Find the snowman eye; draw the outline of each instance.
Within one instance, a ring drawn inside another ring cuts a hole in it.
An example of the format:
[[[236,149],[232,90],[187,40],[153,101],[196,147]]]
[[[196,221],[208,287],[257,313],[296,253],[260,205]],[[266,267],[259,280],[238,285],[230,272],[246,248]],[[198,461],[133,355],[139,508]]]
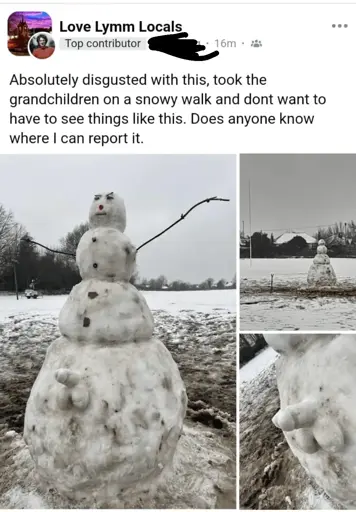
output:
[[[96,201],[100,199],[101,197],[101,195],[98,195],[98,194],[94,196],[94,200]]]
[[[115,199],[113,197],[113,193],[109,193],[111,194],[107,194],[106,199],[111,200]]]

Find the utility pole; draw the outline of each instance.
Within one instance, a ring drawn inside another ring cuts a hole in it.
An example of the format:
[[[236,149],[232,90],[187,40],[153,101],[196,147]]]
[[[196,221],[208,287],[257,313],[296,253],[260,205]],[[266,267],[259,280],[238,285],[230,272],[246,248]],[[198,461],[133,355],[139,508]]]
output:
[[[14,278],[16,294],[17,300],[19,300],[18,287],[17,275],[16,264],[19,262],[15,260],[13,260],[13,264]]]
[[[250,266],[252,266],[252,232],[251,213],[251,183],[249,179],[249,218],[250,236]]]

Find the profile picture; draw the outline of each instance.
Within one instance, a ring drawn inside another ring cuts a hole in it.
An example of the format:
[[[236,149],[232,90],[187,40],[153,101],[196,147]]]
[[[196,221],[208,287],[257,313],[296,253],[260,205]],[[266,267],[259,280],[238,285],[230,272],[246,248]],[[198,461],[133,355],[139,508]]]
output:
[[[50,57],[54,53],[55,47],[55,43],[53,37],[48,33],[44,32],[40,32],[40,33],[33,35],[29,41],[28,45],[30,54],[34,57],[38,59],[46,59]]]
[[[48,37],[52,31],[52,21],[50,16],[46,12],[36,11],[16,11],[9,16],[8,21],[8,41],[7,43],[8,49],[14,56],[29,56],[30,54],[29,43],[32,37],[41,33],[45,33]],[[34,48],[37,47],[37,42],[34,42]]]

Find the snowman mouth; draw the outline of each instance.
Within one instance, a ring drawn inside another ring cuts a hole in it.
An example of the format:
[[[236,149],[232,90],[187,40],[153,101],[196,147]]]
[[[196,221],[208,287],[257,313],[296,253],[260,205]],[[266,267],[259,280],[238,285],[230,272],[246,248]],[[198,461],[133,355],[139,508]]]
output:
[[[97,212],[96,215],[100,216],[107,215],[107,213],[105,212]]]

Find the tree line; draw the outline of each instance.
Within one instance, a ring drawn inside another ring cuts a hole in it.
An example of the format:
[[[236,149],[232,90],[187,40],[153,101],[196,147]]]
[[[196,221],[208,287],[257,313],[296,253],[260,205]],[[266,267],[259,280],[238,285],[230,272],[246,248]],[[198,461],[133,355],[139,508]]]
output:
[[[316,246],[309,246],[303,237],[297,235],[288,242],[276,246],[273,234],[269,235],[261,231],[253,233],[251,238],[252,254],[252,258],[273,258],[296,257],[314,258],[316,251]],[[325,240],[328,250],[329,257],[356,257],[356,224],[353,220],[346,223],[336,222],[332,225],[317,230],[313,236],[317,242],[321,239]],[[248,258],[250,255],[250,241],[246,236],[240,246],[240,258]]]
[[[316,252],[316,248],[310,248],[304,238],[299,236],[296,236],[290,241],[280,245],[276,245],[274,241],[273,235],[269,237],[267,233],[259,232],[255,232],[251,238],[252,258],[279,258],[296,256],[297,255],[307,257],[314,257]],[[240,258],[248,258],[250,254],[250,247],[248,243],[244,246],[240,247]]]
[[[61,293],[70,291],[81,279],[74,257],[51,253],[23,240],[24,238],[32,239],[25,227],[16,221],[12,213],[8,211],[0,203],[0,291],[15,291],[15,275],[19,291],[24,291],[34,279],[36,289],[51,293]],[[236,288],[236,274],[229,283],[223,278],[216,282],[210,277],[198,284],[193,284],[180,280],[170,282],[162,275],[152,279],[141,278],[137,272],[132,276],[131,283],[141,289],[150,290],[202,290]],[[57,247],[50,248],[75,255],[77,247],[82,236],[89,228],[89,223],[81,223],[61,239]]]

